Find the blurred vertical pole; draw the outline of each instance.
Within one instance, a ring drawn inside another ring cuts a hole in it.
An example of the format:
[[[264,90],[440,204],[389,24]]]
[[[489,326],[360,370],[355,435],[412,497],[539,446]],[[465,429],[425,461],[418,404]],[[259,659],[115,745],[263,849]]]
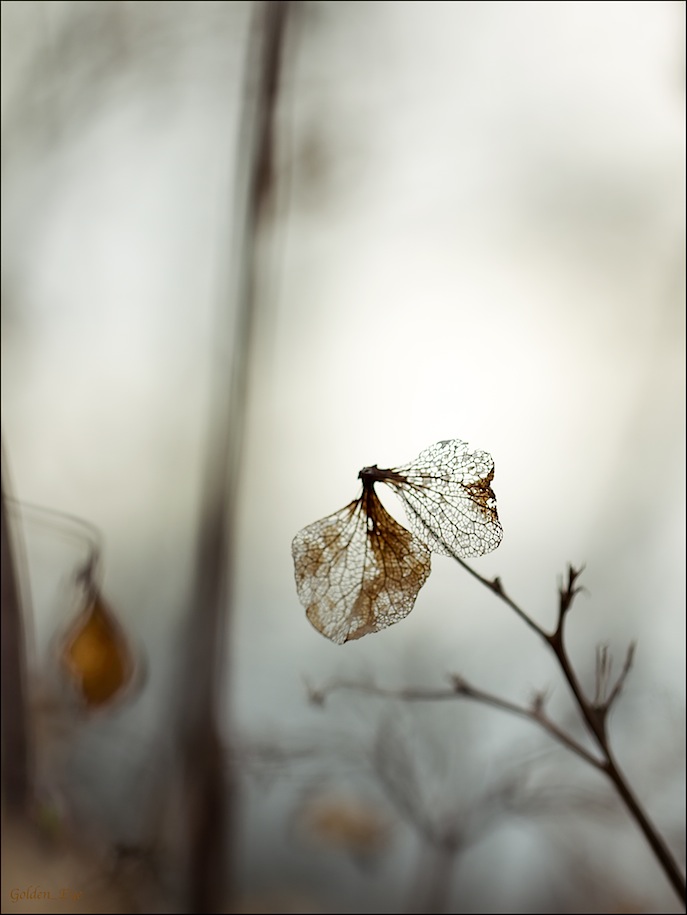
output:
[[[413,900],[408,912],[412,915],[423,915],[428,912],[434,915],[441,915],[449,910],[450,896],[454,869],[459,848],[452,843],[439,840],[432,841],[428,848],[423,849],[420,872],[417,887],[413,894]]]
[[[16,565],[16,555],[12,545],[6,506],[6,474],[3,460],[0,481],[0,504],[1,614],[1,659],[0,678],[1,690],[2,792],[4,811],[9,814],[19,814],[25,812],[30,798],[28,723],[26,701],[26,650],[21,600]]]
[[[226,911],[227,901],[236,896],[232,871],[234,856],[235,790],[230,758],[220,741],[221,696],[226,693],[236,558],[236,538],[243,445],[245,438],[251,367],[254,353],[257,303],[258,241],[272,195],[274,115],[289,2],[270,0],[254,4],[240,125],[235,186],[237,204],[232,219],[236,238],[226,298],[220,303],[215,340],[218,349],[211,393],[210,419],[195,571],[189,613],[180,713],[181,752],[185,779],[188,854],[187,869],[188,911],[194,914]]]

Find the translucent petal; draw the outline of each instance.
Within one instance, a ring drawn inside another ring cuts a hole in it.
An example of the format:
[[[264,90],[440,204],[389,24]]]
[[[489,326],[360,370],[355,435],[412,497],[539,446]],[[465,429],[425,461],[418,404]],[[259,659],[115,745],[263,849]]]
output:
[[[416,460],[389,473],[384,480],[403,501],[411,529],[432,551],[464,558],[479,556],[494,550],[502,540],[502,529],[498,518],[495,497],[490,485],[494,474],[494,463],[491,455],[483,451],[471,451],[468,444],[457,439],[439,442],[422,451]]]
[[[371,487],[365,487],[361,497],[341,510],[301,530],[294,539],[292,549],[298,595],[313,626],[325,636],[339,644],[385,628],[399,621],[411,611],[420,589],[429,576],[431,563],[428,548],[388,514]]]

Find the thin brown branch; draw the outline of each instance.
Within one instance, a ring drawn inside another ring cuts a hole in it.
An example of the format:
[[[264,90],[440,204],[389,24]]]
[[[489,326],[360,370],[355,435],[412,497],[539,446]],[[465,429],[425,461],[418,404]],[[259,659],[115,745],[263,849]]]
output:
[[[562,628],[563,620],[570,609],[576,596],[584,590],[582,586],[577,586],[577,580],[584,570],[584,565],[577,569],[569,564],[567,584],[559,588],[559,610],[558,629]]]
[[[641,830],[674,889],[683,903],[687,892],[687,884],[676,860],[666,843],[634,794],[613,756],[607,732],[606,722],[608,706],[603,706],[599,709],[590,703],[583,694],[569,658],[563,640],[563,630],[561,626],[560,639],[551,643],[562,670],[576,699],[581,712],[590,730],[594,735],[606,761],[604,770],[631,815]],[[617,683],[613,691],[617,696],[631,667],[634,652],[633,648],[628,654],[620,679],[620,688]]]
[[[454,677],[453,682],[457,693],[467,698],[472,699],[502,710],[527,718],[540,726],[552,737],[572,752],[596,768],[603,769],[604,765],[603,761],[598,759],[551,720],[545,712],[544,705],[544,697],[540,694],[536,696],[530,707],[520,706],[495,695],[476,688],[467,683],[463,678]]]
[[[334,680],[324,686],[310,692],[311,701],[323,705],[328,695],[338,691],[356,691],[379,697],[395,699],[408,702],[418,702],[452,700],[462,698],[482,703],[531,721],[543,729],[555,740],[596,768],[605,771],[605,762],[597,758],[555,724],[545,713],[541,703],[534,703],[529,707],[515,703],[491,693],[479,689],[471,685],[462,677],[456,675],[451,677],[452,689],[425,689],[411,688],[391,689],[380,687],[375,684],[343,680]]]
[[[621,693],[625,682],[632,668],[636,646],[636,642],[631,642],[628,648],[624,664],[620,674],[613,688],[603,703],[603,707],[604,713],[608,711]],[[609,669],[609,677],[610,675],[610,667]]]
[[[683,903],[687,890],[685,879],[671,851],[635,796],[613,756],[607,732],[607,712],[619,694],[630,671],[634,656],[634,644],[628,651],[623,669],[608,699],[600,705],[592,702],[585,695],[568,654],[564,638],[566,618],[575,598],[584,589],[577,583],[582,570],[569,565],[567,582],[559,588],[559,607],[557,627],[552,634],[547,633],[507,596],[498,577],[492,583],[473,570],[462,560],[455,556],[460,565],[501,598],[534,631],[545,641],[553,652],[587,726],[603,755],[604,760],[602,765],[596,764],[608,777],[631,815],[639,827],[672,886]],[[603,673],[606,678],[610,673],[608,669]],[[601,686],[597,682],[597,694]]]
[[[608,645],[597,645],[596,652],[595,679],[595,691],[594,704],[598,709],[603,705],[604,698],[607,694],[608,680],[610,676],[611,668],[611,663],[609,655]]]
[[[542,627],[508,596],[499,577],[490,580],[480,574],[469,565],[453,551],[451,551],[451,557],[470,574],[495,594],[515,612],[518,617],[544,641],[548,641],[549,635]]]

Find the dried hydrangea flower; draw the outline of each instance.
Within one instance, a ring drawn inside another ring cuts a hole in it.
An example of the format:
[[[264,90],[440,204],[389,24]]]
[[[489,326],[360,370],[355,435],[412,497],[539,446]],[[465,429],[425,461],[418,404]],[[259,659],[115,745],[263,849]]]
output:
[[[387,627],[407,616],[431,570],[430,550],[463,558],[488,553],[499,545],[502,535],[491,484],[494,468],[492,457],[484,451],[470,451],[467,443],[457,440],[439,442],[423,451],[416,460],[398,469],[381,470],[375,465],[359,471],[363,486],[362,495],[341,510],[301,530],[294,539],[292,549],[298,595],[312,624],[325,636],[340,644]],[[394,520],[382,505],[374,489],[376,482],[384,482],[401,496],[413,533]]]

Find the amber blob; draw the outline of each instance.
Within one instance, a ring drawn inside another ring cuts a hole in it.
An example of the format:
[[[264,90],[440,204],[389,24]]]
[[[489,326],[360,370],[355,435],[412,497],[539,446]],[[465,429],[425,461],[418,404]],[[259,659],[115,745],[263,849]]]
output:
[[[87,611],[81,614],[66,637],[60,658],[82,700],[89,708],[96,709],[109,703],[119,696],[131,682],[133,674],[133,660],[128,641],[121,627],[100,594],[96,594]]]

